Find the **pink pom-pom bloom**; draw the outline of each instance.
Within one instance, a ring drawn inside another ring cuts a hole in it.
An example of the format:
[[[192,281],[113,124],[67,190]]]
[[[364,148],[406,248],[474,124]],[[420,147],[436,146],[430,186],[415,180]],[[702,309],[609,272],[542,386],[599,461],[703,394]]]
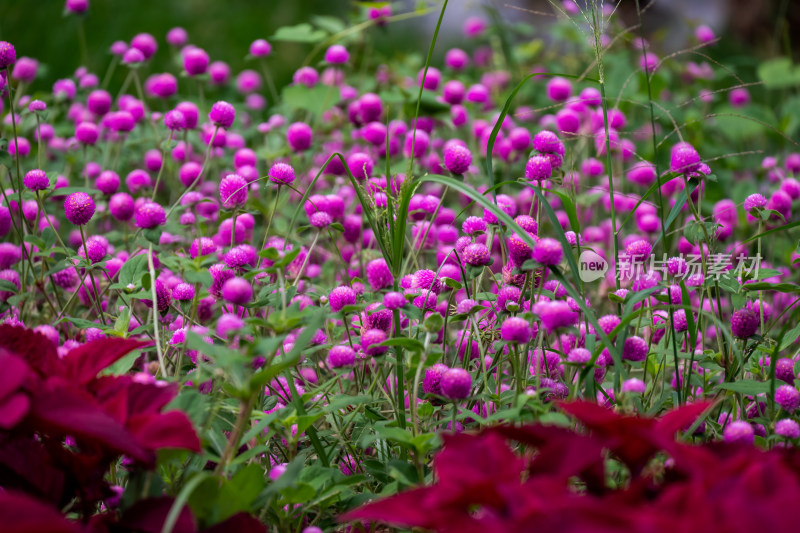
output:
[[[356,294],[354,290],[347,286],[340,286],[333,289],[329,294],[328,299],[331,309],[335,312],[339,312],[344,306],[353,305],[356,303]]]
[[[451,368],[442,374],[439,385],[443,396],[451,400],[459,400],[467,398],[471,392],[472,384],[472,379],[469,372],[461,368]]]
[[[257,39],[251,43],[249,51],[251,56],[258,57],[265,57],[271,54],[272,48],[270,44],[266,40],[262,39]]]
[[[292,166],[286,163],[276,163],[269,170],[268,174],[270,181],[279,185],[286,184],[291,184],[295,179],[295,172]]]
[[[216,126],[228,129],[232,126],[236,116],[235,108],[227,102],[223,101],[217,101],[212,107],[208,115],[210,121]]]
[[[533,251],[533,259],[541,264],[549,266],[554,266],[559,264],[563,257],[563,250],[560,242],[551,238],[542,238],[537,244]]]
[[[83,192],[76,192],[67,196],[64,203],[65,215],[67,219],[72,223],[79,226],[87,224],[91,219],[95,211],[95,202],[89,195]]]
[[[246,180],[237,174],[229,174],[220,181],[219,189],[220,199],[223,206],[227,209],[234,209],[243,206],[247,202],[248,194],[248,184]]]
[[[49,180],[45,172],[39,169],[35,169],[26,173],[23,179],[23,185],[30,190],[35,191],[46,190],[49,186]]]
[[[251,284],[245,279],[237,277],[233,277],[223,284],[221,293],[224,300],[230,303],[238,305],[243,305],[247,303],[251,300],[253,292]]]
[[[144,229],[152,229],[166,223],[166,215],[163,207],[156,202],[146,201],[135,210],[135,222],[137,227]]]

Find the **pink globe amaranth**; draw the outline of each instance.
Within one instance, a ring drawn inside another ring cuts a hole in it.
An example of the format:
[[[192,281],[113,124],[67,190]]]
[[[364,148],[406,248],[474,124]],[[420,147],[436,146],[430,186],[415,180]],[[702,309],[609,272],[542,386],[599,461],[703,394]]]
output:
[[[723,437],[726,443],[753,444],[755,435],[753,426],[749,423],[742,420],[730,422],[725,428],[723,432]]]
[[[191,130],[195,129],[197,126],[199,114],[199,110],[195,104],[191,102],[181,102],[175,106],[175,110],[180,112],[183,116],[185,121],[185,128]]]
[[[531,327],[527,320],[519,317],[510,317],[504,321],[500,329],[501,339],[510,343],[524,344],[530,342],[531,338]]]
[[[158,48],[157,41],[153,36],[147,33],[140,33],[133,38],[131,42],[131,47],[140,51],[144,55],[145,59],[148,59],[154,55]]]
[[[135,206],[133,198],[128,194],[124,192],[118,192],[111,197],[109,201],[109,211],[114,218],[119,221],[128,221],[134,216]]]
[[[445,55],[445,65],[452,70],[460,71],[467,67],[470,59],[468,54],[463,50],[458,48],[454,48],[447,51]]]
[[[645,360],[649,351],[649,347],[646,341],[640,337],[636,336],[631,336],[626,339],[624,344],[622,358],[625,360],[637,362]]]
[[[172,297],[177,301],[190,301],[194,299],[195,293],[194,286],[189,283],[178,283],[172,290]]]
[[[200,238],[193,240],[190,249],[190,256],[194,259],[198,257],[208,255],[215,252],[217,249],[216,245],[213,240],[207,237],[200,237]]]
[[[621,390],[623,393],[644,394],[647,388],[645,382],[640,379],[636,378],[630,378],[623,382]]]
[[[242,206],[246,204],[248,196],[248,184],[246,180],[237,174],[229,174],[220,180],[219,189],[220,200],[223,206],[227,209],[234,209]]]
[[[356,353],[351,347],[344,345],[338,345],[332,347],[329,352],[327,360],[330,367],[336,369],[346,367],[352,367],[355,363],[356,357]]]
[[[96,144],[99,136],[98,126],[90,122],[82,122],[75,127],[75,137],[81,144],[90,145]]]
[[[554,266],[559,264],[563,257],[563,250],[560,242],[551,238],[542,238],[537,244],[533,251],[533,259],[541,264],[549,266]]]
[[[540,155],[535,155],[529,159],[526,165],[525,172],[525,176],[528,180],[541,181],[548,179],[552,176],[552,169],[550,161],[547,157]]]
[[[117,192],[120,185],[120,176],[114,171],[107,170],[100,173],[100,174],[95,181],[95,185],[99,191],[100,191],[105,195],[111,195]]]
[[[295,172],[293,167],[286,163],[276,163],[269,170],[268,174],[270,181],[279,185],[286,184],[291,184],[295,179]]]
[[[800,438],[800,426],[796,421],[786,418],[788,419],[783,419],[777,422],[775,426],[775,432],[778,436],[789,439],[796,439]]]
[[[28,57],[20,57],[16,62],[11,72],[12,79],[27,83],[31,83],[35,80],[38,70],[38,61]]]
[[[365,353],[370,356],[379,356],[387,352],[389,347],[383,346],[378,346],[387,339],[387,335],[382,329],[370,329],[361,334],[361,346]]]
[[[295,122],[288,127],[286,134],[287,141],[294,152],[301,152],[309,149],[311,146],[313,138],[313,132],[310,126],[303,122]]]
[[[384,296],[383,300],[383,304],[386,308],[390,310],[399,309],[405,306],[407,301],[403,294],[398,292],[389,292]]]
[[[167,112],[164,116],[164,124],[169,130],[174,131],[178,131],[182,130],[186,128],[186,119],[182,112],[175,109]]]
[[[187,43],[188,39],[188,33],[184,28],[180,27],[174,27],[167,32],[166,36],[166,40],[168,44],[175,47],[179,47],[183,46]]]
[[[35,191],[39,191],[47,189],[49,186],[49,180],[45,172],[39,169],[35,169],[26,173],[23,178],[23,185],[30,190]]]
[[[702,162],[700,157],[696,150],[688,143],[682,142],[673,146],[671,150],[670,169],[673,172],[677,172],[683,174],[689,174],[697,171]]]
[[[350,155],[347,159],[348,168],[353,177],[360,181],[366,180],[370,178],[372,173],[374,164],[372,158],[367,154],[363,152],[357,152]]]
[[[333,289],[328,296],[328,301],[332,311],[337,312],[341,311],[345,306],[354,305],[356,302],[356,292],[351,287],[345,286],[340,286]]]
[[[76,192],[67,196],[64,203],[65,215],[67,219],[72,223],[79,226],[85,225],[90,221],[94,214],[96,208],[94,200],[87,194],[83,192]]]
[[[16,53],[14,46],[10,43],[6,41],[0,41],[0,70],[6,69],[14,64],[17,60]]]
[[[441,363],[437,363],[426,370],[422,385],[425,394],[442,395],[441,384],[441,379],[445,372],[449,371],[449,367]]]
[[[385,260],[381,258],[372,260],[365,267],[368,282],[372,291],[377,291],[391,286],[394,282],[394,278]]]
[[[561,77],[553,77],[547,84],[546,88],[548,97],[552,100],[558,102],[566,101],[572,95],[572,84],[568,79]]]
[[[349,53],[345,47],[341,45],[336,44],[329,47],[326,51],[324,56],[324,60],[328,63],[333,64],[343,64],[348,62],[349,58]]]
[[[234,106],[227,102],[223,101],[217,101],[212,107],[208,115],[210,121],[216,126],[228,129],[232,126],[236,116],[236,112]]]
[[[179,178],[182,184],[187,187],[191,186],[196,181],[200,178],[202,171],[202,166],[198,163],[190,161],[182,165],[179,171]]]
[[[107,91],[100,89],[92,91],[88,96],[86,103],[89,110],[94,114],[100,116],[105,115],[111,109],[112,101],[112,97]]]
[[[466,264],[473,266],[481,266],[488,265],[491,260],[491,254],[489,250],[485,245],[478,243],[473,243],[464,248],[464,249],[461,253],[462,258]]]
[[[237,277],[233,277],[224,282],[221,288],[221,295],[224,300],[232,304],[241,305],[247,304],[252,299],[253,291],[251,284],[245,279]]]
[[[472,162],[472,153],[468,148],[459,144],[453,144],[444,149],[444,163],[446,169],[456,175],[464,174],[469,168]]]
[[[759,315],[753,310],[748,308],[744,308],[736,311],[732,314],[730,319],[731,327],[731,332],[736,338],[745,339],[749,338],[755,334],[759,327],[760,321]]]
[[[712,41],[716,38],[713,30],[709,26],[705,25],[701,25],[696,28],[694,33],[695,37],[699,42],[704,43],[708,43]]]
[[[151,201],[146,201],[135,210],[135,223],[137,227],[144,229],[152,229],[165,224],[166,222],[166,214],[163,207],[158,203]]]
[[[783,408],[786,412],[793,413],[800,405],[800,392],[792,385],[781,385],[776,389],[774,398],[775,402]]]
[[[439,385],[441,389],[442,396],[450,400],[460,400],[469,397],[472,386],[472,378],[469,372],[461,368],[451,368],[442,374]]]
[[[256,57],[264,57],[269,56],[272,50],[270,43],[263,39],[257,39],[251,43],[249,50],[251,56]]]

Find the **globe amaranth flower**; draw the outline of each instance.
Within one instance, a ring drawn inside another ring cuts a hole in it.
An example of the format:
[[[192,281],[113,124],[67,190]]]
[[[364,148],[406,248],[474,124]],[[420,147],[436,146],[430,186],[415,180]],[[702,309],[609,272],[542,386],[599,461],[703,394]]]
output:
[[[465,247],[461,254],[465,263],[472,266],[481,266],[488,265],[491,260],[491,254],[488,248],[484,244],[474,243]]]
[[[384,354],[388,349],[388,347],[382,346],[378,346],[387,339],[387,335],[382,329],[371,329],[364,332],[361,336],[361,346],[365,353],[370,356],[376,356]]]
[[[646,341],[640,337],[636,336],[630,336],[625,341],[623,349],[622,359],[630,361],[641,361],[645,360],[649,351],[649,347]]]
[[[222,286],[221,291],[222,298],[227,302],[238,305],[243,305],[247,303],[251,300],[253,294],[253,290],[250,282],[242,278],[236,277],[232,277],[226,281]]]
[[[216,126],[227,129],[231,127],[236,117],[236,112],[234,106],[227,102],[223,101],[217,101],[212,107],[208,115],[210,121]]]
[[[167,112],[164,116],[164,124],[169,130],[174,131],[178,131],[186,129],[186,117],[180,110],[174,109]]]
[[[558,265],[561,261],[563,257],[563,250],[560,242],[551,238],[542,238],[533,250],[533,259],[537,262],[544,265],[551,266]]]
[[[646,386],[645,382],[640,379],[636,378],[631,378],[624,381],[622,385],[621,391],[624,393],[643,394],[646,392]]]
[[[219,189],[220,199],[223,206],[228,209],[234,209],[242,206],[246,204],[248,196],[248,184],[246,180],[237,174],[229,174],[220,181]]]
[[[23,178],[23,185],[30,190],[35,191],[46,190],[49,186],[49,180],[45,172],[39,169],[35,169],[26,173]]]
[[[172,297],[177,301],[190,301],[194,299],[195,293],[194,286],[189,283],[178,283],[172,290]]]
[[[440,293],[443,289],[441,281],[436,273],[432,270],[422,269],[424,270],[419,270],[414,273],[412,279],[412,288],[417,289],[421,289],[425,291],[429,291],[435,295]]]
[[[526,165],[525,172],[525,176],[528,180],[537,181],[542,181],[548,179],[552,176],[552,167],[549,158],[542,155],[535,155],[529,159]]]
[[[123,221],[128,221],[133,217],[135,210],[135,203],[132,197],[128,194],[120,191],[112,196],[109,201],[109,211],[116,220]]]
[[[189,76],[193,76],[203,74],[207,71],[209,63],[209,55],[202,49],[197,47],[193,47],[183,52],[183,62],[185,71]]]
[[[444,164],[448,171],[458,175],[465,173],[469,168],[472,162],[472,154],[468,148],[459,144],[453,144],[446,147],[444,151]]]
[[[16,52],[14,46],[10,43],[6,41],[0,41],[0,70],[5,69],[13,65],[16,61]]]
[[[347,286],[340,286],[333,289],[328,296],[328,301],[332,310],[335,312],[339,312],[343,307],[356,304],[356,294],[353,289]]]
[[[135,209],[135,223],[137,227],[144,229],[151,229],[166,224],[166,214],[163,207],[158,203],[151,201],[147,201]]]
[[[795,421],[791,419],[782,419],[776,423],[775,430],[776,435],[790,439],[796,439],[800,438],[800,425]]]
[[[298,152],[308,150],[311,146],[313,138],[313,132],[310,126],[303,122],[295,122],[288,127],[286,134],[286,138],[289,145],[293,151]]]
[[[755,433],[752,425],[745,421],[740,420],[729,423],[723,432],[723,437],[726,442],[734,443],[751,444],[754,442]]]
[[[451,368],[442,374],[439,384],[442,395],[450,400],[459,400],[467,398],[470,394],[472,386],[472,378],[469,372],[461,368]]]
[[[751,309],[745,308],[736,311],[732,314],[730,319],[731,325],[731,332],[733,336],[742,339],[746,339],[754,335],[758,329],[760,321],[759,315]]]
[[[527,320],[519,317],[510,317],[504,321],[500,329],[501,339],[510,343],[524,344],[530,342],[531,338],[531,329]]]
[[[486,231],[488,226],[485,220],[481,218],[474,216],[470,216],[463,222],[462,227],[462,231],[467,234],[473,236],[482,233]]]
[[[278,184],[291,184],[295,179],[295,172],[292,166],[286,163],[275,163],[269,170],[268,175],[271,182]]]
[[[788,412],[793,413],[800,405],[800,392],[792,385],[780,385],[775,392],[775,402]]]
[[[351,367],[355,364],[356,354],[354,350],[350,347],[345,345],[338,345],[332,347],[329,352],[327,360],[330,367],[336,369],[346,367]]]
[[[346,63],[349,59],[349,53],[345,47],[341,45],[336,44],[329,47],[326,51],[324,57],[325,62],[332,64],[342,64]]]
[[[75,225],[82,226],[87,224],[93,216],[96,208],[94,200],[87,194],[83,192],[76,192],[67,196],[64,203],[65,215],[68,220]]]
[[[367,280],[372,291],[378,291],[392,285],[394,281],[394,278],[385,260],[381,258],[370,261],[366,266],[366,270]]]
[[[398,292],[389,292],[384,296],[383,301],[384,306],[389,310],[400,309],[406,304],[406,300],[403,294]]]

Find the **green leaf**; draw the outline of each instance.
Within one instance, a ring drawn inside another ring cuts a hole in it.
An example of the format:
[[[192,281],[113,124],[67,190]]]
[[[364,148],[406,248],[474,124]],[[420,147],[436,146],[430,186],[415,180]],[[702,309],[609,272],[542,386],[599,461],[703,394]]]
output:
[[[302,23],[294,26],[285,26],[278,29],[270,38],[270,40],[277,41],[281,41],[305,43],[315,43],[327,38],[327,32],[318,29],[314,29],[310,23]]]
[[[118,283],[123,286],[126,286],[130,284],[137,285],[148,268],[147,263],[147,254],[140,254],[129,258],[123,265],[120,270],[118,278]]]
[[[419,341],[412,338],[402,337],[388,339],[380,344],[380,346],[399,346],[412,351],[421,351],[424,349],[424,345]]]
[[[316,491],[313,486],[307,483],[299,483],[295,486],[291,486],[286,488],[281,491],[281,493],[287,504],[297,504],[306,502],[312,499],[316,495]]]
[[[764,82],[765,87],[769,89],[780,89],[794,87],[800,85],[800,65],[793,65],[792,59],[785,57],[777,57],[760,63],[757,70],[759,79]]]
[[[727,383],[722,383],[717,386],[717,389],[721,389],[748,395],[756,395],[766,393],[769,391],[770,385],[768,382],[759,382],[752,380],[742,380],[740,381]]]
[[[747,291],[775,291],[783,293],[794,294],[800,293],[800,285],[788,283],[779,283],[757,282],[752,283],[747,283],[743,285],[743,289]]]
[[[286,86],[282,92],[282,102],[291,110],[300,110],[307,111],[315,115],[319,115],[338,101],[339,95],[338,90],[332,88],[323,84],[317,85],[311,88],[301,84]]]
[[[250,511],[253,503],[266,485],[263,469],[259,464],[249,464],[241,469],[232,477],[230,481],[224,484],[220,492],[217,502],[219,515],[215,517],[215,522],[220,522],[239,512]]]

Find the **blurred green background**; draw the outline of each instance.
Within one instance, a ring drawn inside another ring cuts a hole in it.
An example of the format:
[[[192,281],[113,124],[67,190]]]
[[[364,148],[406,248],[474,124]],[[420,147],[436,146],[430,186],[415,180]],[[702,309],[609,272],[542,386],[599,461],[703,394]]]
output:
[[[170,64],[171,54],[165,40],[166,32],[179,25],[189,32],[189,42],[206,50],[212,61],[221,60],[230,64],[233,75],[245,68],[258,68],[245,60],[251,41],[260,38],[269,38],[280,27],[304,22],[316,15],[330,15],[353,21],[365,19],[367,9],[350,0],[90,0],[90,10],[84,18],[84,23],[90,69],[102,80],[110,60],[109,47],[116,40],[130,41],[138,32],[151,33],[159,42],[159,49],[147,72],[178,71]],[[34,89],[49,90],[55,80],[71,76],[81,63],[81,51],[77,16],[63,14],[64,0],[0,0],[0,39],[14,43],[18,56],[30,56],[40,61],[41,67]],[[271,72],[279,85],[289,82],[293,73],[312,49],[313,45],[273,42],[273,54],[268,60]],[[386,33],[379,41],[382,48],[402,47],[422,54],[427,48],[427,43],[408,39],[409,32],[413,33],[421,21],[414,19],[376,29]],[[124,69],[117,69],[111,88],[119,87],[124,78]],[[433,13],[424,18],[436,18]]]

